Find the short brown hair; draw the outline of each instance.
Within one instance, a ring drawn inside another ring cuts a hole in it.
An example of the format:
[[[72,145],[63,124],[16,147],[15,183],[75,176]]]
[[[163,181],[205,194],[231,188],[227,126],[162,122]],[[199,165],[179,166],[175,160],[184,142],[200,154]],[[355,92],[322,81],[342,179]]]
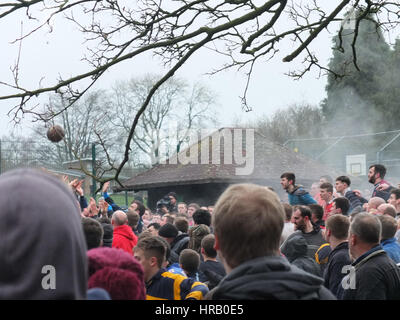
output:
[[[200,258],[199,254],[195,251],[191,249],[183,249],[179,256],[179,264],[181,264],[183,270],[190,273],[193,273],[197,272],[200,264]]]
[[[136,228],[140,219],[140,216],[136,211],[129,209],[126,214],[127,214],[128,221],[128,225],[132,228]]]
[[[320,189],[326,189],[327,191],[328,192],[333,193],[333,185],[331,183],[327,182],[324,182],[326,183],[322,183],[320,186]]]
[[[229,187],[219,198],[216,204],[213,216],[213,221],[214,233],[218,239],[220,250],[228,265],[233,268],[248,260],[263,256],[278,254],[281,235],[283,229],[285,213],[282,205],[277,195],[273,192],[263,187],[253,184],[237,184]]]
[[[286,220],[291,220],[291,219],[293,212],[293,208],[290,204],[286,203],[283,203],[284,210],[285,212]]]
[[[158,267],[161,268],[162,264],[166,258],[166,249],[164,241],[161,238],[157,236],[145,236],[139,240],[134,250],[138,249],[143,250],[144,255],[146,259],[150,259],[152,257],[156,257]]]
[[[183,233],[187,233],[189,228],[189,223],[187,218],[180,216],[175,219],[174,224],[177,228],[177,229]]]
[[[326,229],[330,230],[332,234],[336,239],[340,240],[344,240],[348,238],[349,229],[350,225],[350,221],[348,217],[343,215],[337,214],[329,217],[326,221]]]
[[[216,258],[217,254],[216,250],[214,249],[215,241],[215,237],[213,234],[209,234],[204,237],[201,242],[201,247],[204,251],[205,255],[210,258]]]
[[[378,217],[382,225],[382,232],[381,236],[382,240],[385,240],[393,238],[395,236],[397,229],[397,221],[391,216],[387,215],[378,216]]]

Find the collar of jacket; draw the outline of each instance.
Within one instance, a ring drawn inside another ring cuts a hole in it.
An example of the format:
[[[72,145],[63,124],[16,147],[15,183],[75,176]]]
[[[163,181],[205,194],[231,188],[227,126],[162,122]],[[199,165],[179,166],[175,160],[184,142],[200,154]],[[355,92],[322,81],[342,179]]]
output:
[[[382,242],[381,240],[381,244],[382,246],[385,245],[393,243],[394,243],[398,240],[394,237],[392,238],[383,240]]]
[[[292,194],[299,189],[303,187],[300,185],[294,185],[294,187],[292,191],[290,193],[287,189],[286,192]]]
[[[331,253],[335,252],[342,249],[348,249],[348,241],[345,241],[341,243],[334,248],[336,249],[333,249]]]
[[[163,273],[167,271],[165,268],[161,268],[150,280],[145,283],[146,288],[148,288],[154,281],[155,280],[159,279],[160,277],[161,279],[162,273]]]
[[[381,245],[378,245],[366,252],[354,261],[352,265],[357,269],[358,268],[367,261],[371,258],[377,255],[381,254],[385,252],[382,248]]]

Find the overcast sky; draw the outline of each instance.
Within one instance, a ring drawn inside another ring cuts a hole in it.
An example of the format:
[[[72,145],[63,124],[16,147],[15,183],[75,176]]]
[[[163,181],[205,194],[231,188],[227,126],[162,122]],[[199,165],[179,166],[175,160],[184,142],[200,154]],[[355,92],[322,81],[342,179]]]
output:
[[[319,70],[312,70],[303,79],[296,81],[286,75],[288,71],[298,69],[303,59],[299,58],[290,64],[281,62],[283,56],[292,52],[292,47],[280,47],[281,53],[271,61],[259,61],[253,74],[250,88],[248,94],[248,103],[254,110],[247,113],[243,111],[239,97],[243,92],[245,85],[245,78],[242,74],[232,70],[211,76],[205,75],[223,62],[222,58],[204,50],[192,58],[177,74],[191,82],[202,81],[212,89],[217,95],[219,106],[219,119],[222,125],[228,125],[236,118],[247,120],[258,118],[263,115],[270,115],[278,109],[287,107],[295,103],[306,102],[317,105],[325,96],[326,76],[318,78]],[[86,45],[74,26],[65,23],[60,20],[56,20],[51,33],[48,27],[21,42],[20,73],[21,85],[29,89],[33,89],[44,75],[43,85],[52,85],[60,74],[65,78],[90,69],[80,60]],[[14,64],[18,55],[18,44],[9,44],[19,35],[21,28],[21,12],[0,21],[0,45],[1,49],[0,70],[0,81],[11,81],[10,67]],[[140,76],[148,72],[155,73],[163,70],[150,56],[136,61],[127,61],[107,72],[97,84],[97,88],[108,88],[117,80],[128,79],[133,76]],[[338,28],[330,28],[331,34],[325,32],[312,45],[312,49],[318,52],[321,63],[326,63],[331,55],[331,37]],[[14,127],[6,115],[15,101],[0,101],[0,137],[10,132]],[[27,118],[17,128],[17,132],[25,132],[32,124]],[[24,22],[23,28],[24,32],[28,31],[30,26]],[[0,94],[4,94],[5,88],[0,87]],[[47,101],[44,95],[41,102]]]

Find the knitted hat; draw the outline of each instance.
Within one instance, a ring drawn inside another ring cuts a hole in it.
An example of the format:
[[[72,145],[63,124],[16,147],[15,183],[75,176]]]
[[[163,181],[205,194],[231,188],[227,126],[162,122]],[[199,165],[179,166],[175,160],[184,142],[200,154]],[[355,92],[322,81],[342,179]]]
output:
[[[104,247],[92,249],[87,252],[89,267],[89,275],[88,288],[104,288],[110,295],[112,300],[146,300],[145,292],[144,273],[141,265],[133,256],[120,249]]]
[[[103,223],[102,226],[104,231],[103,238],[103,246],[108,247],[112,247],[113,235],[113,228],[111,224],[109,224]]]
[[[167,223],[166,224],[162,226],[159,230],[159,236],[166,238],[175,238],[178,234],[179,232],[177,228],[173,224]]]

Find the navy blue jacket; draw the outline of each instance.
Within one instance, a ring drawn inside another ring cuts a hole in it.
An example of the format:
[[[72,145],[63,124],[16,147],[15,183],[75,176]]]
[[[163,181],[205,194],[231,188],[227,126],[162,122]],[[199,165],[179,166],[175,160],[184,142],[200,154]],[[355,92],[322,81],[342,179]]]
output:
[[[347,273],[342,273],[343,267],[347,265],[351,265],[351,260],[349,256],[349,250],[348,243],[347,241],[338,245],[329,255],[327,264],[324,270],[324,276],[325,284],[324,282],[325,287],[329,289],[337,298],[341,290],[341,282],[343,278]]]

